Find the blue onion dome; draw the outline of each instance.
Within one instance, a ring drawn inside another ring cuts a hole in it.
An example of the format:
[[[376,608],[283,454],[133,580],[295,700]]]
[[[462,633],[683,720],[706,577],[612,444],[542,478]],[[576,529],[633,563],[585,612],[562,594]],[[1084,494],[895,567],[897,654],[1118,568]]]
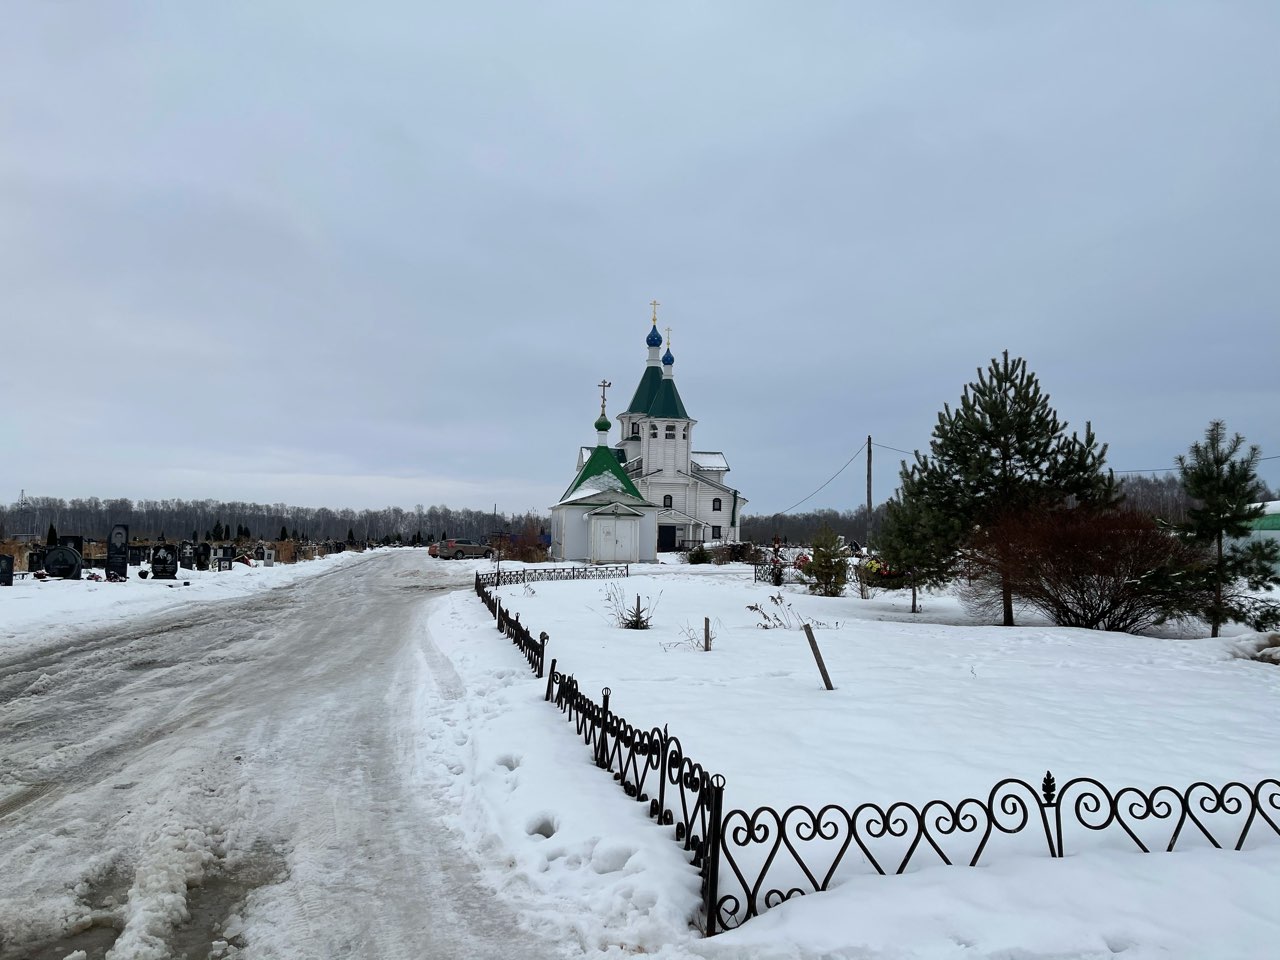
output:
[[[674,357],[669,347],[662,358],[663,365],[670,366],[674,364]]]
[[[656,326],[656,319],[653,327],[646,338],[646,342],[649,347],[658,347],[662,345],[662,337]]]
[[[600,416],[595,422],[594,427],[599,432],[608,432],[611,428],[611,423],[607,416],[602,412]]]

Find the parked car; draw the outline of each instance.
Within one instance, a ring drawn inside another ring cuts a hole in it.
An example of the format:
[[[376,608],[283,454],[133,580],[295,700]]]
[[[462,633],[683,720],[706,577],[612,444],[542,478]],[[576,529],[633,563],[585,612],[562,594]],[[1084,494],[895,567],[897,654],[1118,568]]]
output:
[[[468,558],[479,558],[490,559],[493,555],[492,547],[470,539],[451,539],[439,542],[436,546],[437,551],[436,556],[443,558],[461,559]]]

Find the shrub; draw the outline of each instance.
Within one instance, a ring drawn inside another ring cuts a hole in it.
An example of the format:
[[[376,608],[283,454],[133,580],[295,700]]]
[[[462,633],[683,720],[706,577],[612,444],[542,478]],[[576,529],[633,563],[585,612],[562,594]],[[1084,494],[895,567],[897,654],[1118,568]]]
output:
[[[686,556],[686,562],[690,564],[706,564],[712,562],[712,557],[710,553],[703,544],[699,543],[689,550]]]

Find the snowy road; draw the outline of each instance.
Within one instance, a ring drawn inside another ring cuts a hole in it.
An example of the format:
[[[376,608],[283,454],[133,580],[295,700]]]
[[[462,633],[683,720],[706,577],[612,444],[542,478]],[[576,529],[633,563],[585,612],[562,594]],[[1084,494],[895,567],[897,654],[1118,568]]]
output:
[[[517,921],[486,893],[454,835],[444,825],[447,772],[415,746],[414,724],[463,695],[463,682],[426,630],[426,610],[443,591],[468,584],[472,565],[427,563],[420,550],[378,554],[260,596],[193,606],[102,632],[89,631],[0,661],[0,958],[63,957],[75,950],[114,957],[234,955],[247,926],[252,955],[279,957],[485,957],[509,954]],[[520,935],[522,957],[555,956],[555,948]]]

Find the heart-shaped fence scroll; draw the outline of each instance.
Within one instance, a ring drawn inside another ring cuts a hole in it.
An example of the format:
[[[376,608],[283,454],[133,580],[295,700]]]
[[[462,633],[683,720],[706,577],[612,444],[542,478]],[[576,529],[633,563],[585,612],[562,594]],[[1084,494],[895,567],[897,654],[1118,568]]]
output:
[[[782,843],[813,892],[826,890],[853,839],[852,823],[848,813],[840,805],[828,804],[816,812],[807,807],[798,805],[788,808],[782,816],[780,827]]]
[[[922,839],[923,831],[920,812],[913,806],[903,801],[885,808],[873,803],[864,803],[855,808],[851,818],[854,841],[870,865],[880,874],[901,873],[914,854]]]
[[[986,804],[970,797],[956,806],[941,800],[930,801],[920,811],[922,838],[944,864],[976,865],[992,833],[993,817]],[[904,860],[899,869],[900,873],[908,864]]]
[[[727,812],[722,821],[721,841],[723,862],[728,865],[742,896],[726,891],[729,881],[722,871],[720,877],[721,896],[718,902],[720,920],[726,927],[736,925],[759,914],[765,905],[759,892],[782,847],[782,818],[774,809],[763,806],[750,813],[737,809]]]
[[[1171,837],[1167,850],[1172,851],[1177,846],[1186,847],[1202,840],[1219,849],[1240,849],[1256,816],[1254,793],[1242,783],[1231,782],[1219,787],[1203,782],[1197,782],[1186,788],[1181,795],[1185,811],[1185,824],[1181,834]]]

